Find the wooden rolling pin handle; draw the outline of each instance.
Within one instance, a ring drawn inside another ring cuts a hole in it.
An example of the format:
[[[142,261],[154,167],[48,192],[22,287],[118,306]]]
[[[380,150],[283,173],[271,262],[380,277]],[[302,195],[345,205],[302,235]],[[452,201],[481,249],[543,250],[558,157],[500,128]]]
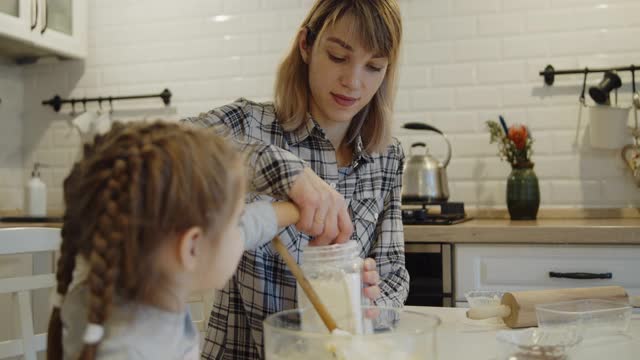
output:
[[[332,334],[337,328],[337,324],[324,305],[316,293],[298,265],[295,260],[290,254],[282,242],[279,237],[275,237],[272,242],[273,246],[282,258],[302,288],[307,297],[310,301],[327,328]]]
[[[474,320],[480,320],[492,318],[496,317],[503,318],[509,316],[511,313],[511,307],[504,305],[488,305],[484,306],[480,306],[471,308],[467,312],[467,317]]]

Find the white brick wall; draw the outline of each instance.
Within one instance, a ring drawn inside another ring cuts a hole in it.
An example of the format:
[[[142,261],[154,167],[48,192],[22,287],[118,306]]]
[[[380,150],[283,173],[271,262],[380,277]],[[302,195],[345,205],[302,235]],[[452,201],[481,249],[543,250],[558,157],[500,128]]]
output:
[[[23,160],[22,151],[22,126],[21,117],[23,102],[24,82],[21,68],[14,66],[6,59],[0,58],[0,124],[1,128],[0,135],[0,210],[14,210],[22,208],[23,201],[21,192]]]
[[[400,129],[400,124],[409,121],[426,121],[448,133],[455,151],[449,170],[452,199],[465,201],[469,205],[504,207],[505,180],[510,167],[496,158],[497,147],[489,144],[484,122],[503,113],[508,123],[528,123],[536,139],[534,160],[541,184],[543,207],[623,207],[640,205],[640,190],[634,186],[616,151],[596,151],[583,144],[588,118],[584,117],[578,130],[578,99],[581,76],[559,77],[556,86],[546,89],[537,73],[549,62],[558,68],[640,64],[640,3],[636,0],[399,0],[404,12],[405,36],[396,111],[396,133],[409,149],[410,143],[424,138],[421,134]],[[58,115],[38,103],[56,93],[65,96],[117,95],[156,92],[169,86],[180,116],[193,115],[242,96],[260,100],[270,99],[276,65],[290,45],[295,30],[313,1],[309,0],[161,0],[90,1],[90,48],[88,61],[22,67],[0,66],[0,80],[9,82],[13,90],[0,87],[2,121],[0,171],[0,208],[21,207],[20,188],[34,159],[53,164],[43,175],[50,188],[50,209],[61,209],[61,181],[75,156],[79,141],[67,124],[67,108]],[[629,104],[629,74],[623,74],[624,90],[619,93],[622,104]],[[435,154],[443,154],[443,143],[433,136],[426,137]],[[10,135],[6,128],[24,132],[22,139]],[[139,105],[124,102],[115,104],[120,108]],[[5,147],[16,154],[9,160],[5,154]],[[22,164],[23,173],[18,175],[15,164]],[[590,84],[599,81],[598,75],[591,77]]]

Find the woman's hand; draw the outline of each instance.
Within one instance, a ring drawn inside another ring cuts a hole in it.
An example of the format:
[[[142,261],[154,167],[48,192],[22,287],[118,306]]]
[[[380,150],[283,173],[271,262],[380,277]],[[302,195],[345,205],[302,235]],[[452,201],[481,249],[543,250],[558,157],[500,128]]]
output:
[[[381,291],[378,285],[380,281],[380,277],[377,271],[376,264],[375,260],[371,258],[367,258],[364,262],[363,272],[362,277],[364,285],[364,296],[369,299],[373,303],[380,297]]]
[[[289,198],[297,205],[301,213],[300,219],[296,224],[296,228],[300,231],[315,237],[309,244],[313,245],[327,245],[335,243],[343,243],[349,240],[353,231],[353,225],[349,216],[346,203],[343,196],[318,176],[309,168],[305,168],[296,178],[288,194]]]

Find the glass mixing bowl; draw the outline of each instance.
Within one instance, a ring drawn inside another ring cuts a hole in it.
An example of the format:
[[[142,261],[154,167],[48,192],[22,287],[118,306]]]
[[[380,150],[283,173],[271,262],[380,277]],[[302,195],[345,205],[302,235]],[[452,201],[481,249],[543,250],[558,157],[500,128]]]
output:
[[[569,360],[570,356],[576,345],[580,343],[582,339],[577,333],[575,328],[571,329],[567,328],[558,329],[552,328],[527,328],[529,329],[509,330],[504,330],[500,331],[495,335],[498,343],[498,360]]]
[[[335,359],[364,360],[392,359],[397,360],[437,359],[436,342],[436,332],[441,320],[436,316],[398,309],[377,307],[362,307],[363,334],[345,335],[329,334],[326,328],[310,328],[303,323],[309,312],[315,312],[314,308],[288,310],[271,315],[264,320],[264,345],[266,360],[291,360],[295,359],[314,360]],[[339,324],[341,319],[335,319]]]

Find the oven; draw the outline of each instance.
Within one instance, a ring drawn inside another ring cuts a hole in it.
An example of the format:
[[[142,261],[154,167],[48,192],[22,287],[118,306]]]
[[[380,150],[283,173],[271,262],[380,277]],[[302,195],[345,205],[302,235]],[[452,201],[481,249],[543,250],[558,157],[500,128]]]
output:
[[[448,243],[426,242],[420,242],[420,239],[410,239],[405,237],[405,245],[406,267],[410,276],[410,283],[409,296],[405,304],[419,306],[442,306],[449,307],[454,306],[453,288],[453,245]],[[442,202],[438,203],[431,203],[402,205],[402,218],[404,226],[451,226],[472,219],[467,216],[462,202]]]
[[[439,306],[449,307],[453,306],[453,280],[452,245],[443,243],[423,243],[407,242],[405,238],[405,249],[406,267],[410,276],[410,286],[408,299],[405,304],[413,306]]]

